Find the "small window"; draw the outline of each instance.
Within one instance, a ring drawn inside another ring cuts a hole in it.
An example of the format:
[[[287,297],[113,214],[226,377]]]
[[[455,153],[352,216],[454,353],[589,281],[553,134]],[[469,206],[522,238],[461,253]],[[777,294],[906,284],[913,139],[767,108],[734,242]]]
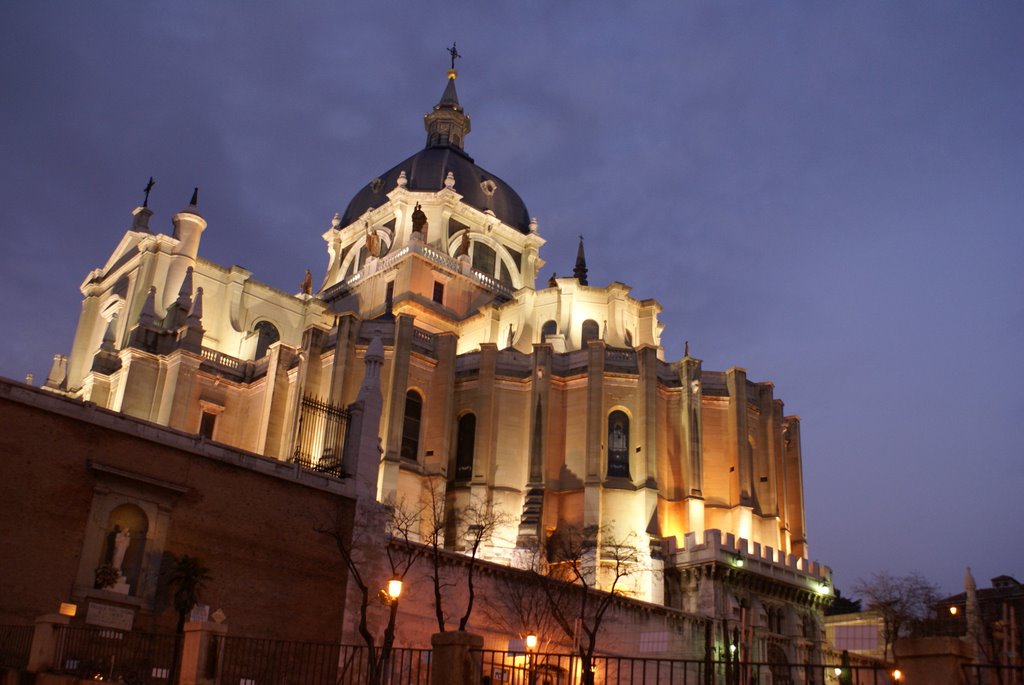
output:
[[[435,280],[433,288],[433,301],[440,304],[444,304],[444,284],[441,282]]]
[[[254,331],[258,336],[255,359],[259,359],[267,355],[269,347],[280,340],[280,335],[277,328],[273,324],[268,321],[260,321],[254,326]]]
[[[212,440],[213,438],[215,425],[217,420],[217,415],[211,412],[203,411],[201,417],[199,432],[201,437]]]
[[[421,396],[416,390],[408,390],[406,398],[400,454],[402,458],[414,461],[418,459],[418,454],[423,401]]]
[[[581,334],[581,347],[585,349],[589,341],[600,340],[600,329],[598,323],[593,320],[587,320],[583,322]]]
[[[385,309],[386,313],[391,313],[393,308],[394,290],[394,281],[389,281],[386,286],[385,299]]]
[[[459,419],[457,432],[455,470],[454,477],[455,481],[467,481],[471,479],[472,474],[475,440],[475,415],[469,412]]]
[[[609,415],[608,422],[607,473],[608,477],[615,477],[630,478],[629,463],[629,418],[623,411],[614,411]]]

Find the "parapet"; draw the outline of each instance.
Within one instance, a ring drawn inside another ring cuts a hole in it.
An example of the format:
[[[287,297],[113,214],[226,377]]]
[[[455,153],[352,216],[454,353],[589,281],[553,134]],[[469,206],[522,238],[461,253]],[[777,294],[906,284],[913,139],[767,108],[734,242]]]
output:
[[[669,541],[667,564],[680,568],[715,563],[763,576],[825,596],[832,593],[832,571],[828,566],[741,538],[717,529],[710,529],[702,532],[692,531],[685,534],[682,547],[675,547],[673,539]]]

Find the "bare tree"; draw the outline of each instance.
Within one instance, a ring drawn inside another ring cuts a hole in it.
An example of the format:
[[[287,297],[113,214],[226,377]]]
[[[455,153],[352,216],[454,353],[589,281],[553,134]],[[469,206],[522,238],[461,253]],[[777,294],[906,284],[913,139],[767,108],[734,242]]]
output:
[[[895,576],[884,571],[872,575],[869,580],[859,579],[853,590],[864,598],[868,610],[877,611],[883,620],[884,658],[889,658],[890,650],[895,659],[895,644],[905,629],[914,622],[927,618],[938,598],[938,588],[916,571],[904,576]]]
[[[543,586],[549,580],[531,570],[510,570],[494,577],[496,589],[484,596],[484,611],[490,625],[501,631],[523,638],[532,633],[538,637],[538,651],[550,651],[550,646],[556,635],[563,632],[555,617]],[[535,563],[528,568],[537,568]]]
[[[398,610],[399,596],[379,588],[390,580],[403,581],[425,550],[424,546],[413,543],[411,538],[419,525],[420,511],[410,510],[401,503],[380,505],[373,503],[368,510],[357,516],[360,522],[348,537],[338,525],[330,529],[319,525],[316,530],[333,538],[347,570],[349,579],[359,592],[359,623],[357,629],[368,649],[368,685],[379,685],[390,659],[394,641]],[[369,621],[371,597],[375,597],[390,609],[379,648]],[[374,577],[379,568],[375,561],[380,558],[382,545],[389,574],[388,578]]]
[[[606,528],[593,526],[584,528],[564,527],[557,530],[548,541],[548,579],[542,586],[555,621],[567,636],[574,640],[581,659],[583,685],[594,685],[593,659],[602,623],[617,594],[622,592],[622,582],[640,570],[640,553],[632,539],[620,540],[610,536]]]
[[[439,632],[446,632],[447,621],[444,608],[445,590],[459,581],[450,573],[445,572],[453,567],[447,562],[445,548],[456,548],[467,556],[464,577],[468,598],[458,624],[458,631],[465,631],[473,611],[475,602],[474,576],[481,547],[490,540],[497,529],[508,522],[508,516],[494,510],[486,501],[475,499],[464,509],[448,511],[443,493],[435,477],[428,482],[426,510],[426,528],[425,535],[432,564],[431,573],[435,605],[435,615]],[[461,540],[446,540],[446,532],[452,536],[461,535]]]

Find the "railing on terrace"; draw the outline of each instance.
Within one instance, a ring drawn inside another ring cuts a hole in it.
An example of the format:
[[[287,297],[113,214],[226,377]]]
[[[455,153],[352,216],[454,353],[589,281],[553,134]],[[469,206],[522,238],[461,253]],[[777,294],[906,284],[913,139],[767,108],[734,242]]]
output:
[[[0,626],[0,667],[21,669],[27,666],[34,630],[33,626],[7,626]]]
[[[203,364],[229,376],[246,381],[251,381],[266,374],[269,363],[269,354],[257,360],[242,360],[210,348],[203,347],[201,353],[203,360]]]
[[[225,636],[218,639],[219,665],[215,672],[218,683],[237,685],[360,685],[366,682],[369,674],[368,651],[365,646],[357,646]],[[384,668],[380,685],[429,685],[431,650],[394,648]]]
[[[63,626],[59,628],[54,669],[56,673],[72,675],[84,679],[116,681],[141,685],[167,685],[174,657],[175,636],[100,628],[72,626]]]
[[[582,660],[578,655],[513,653],[482,650],[483,683],[491,685],[618,685],[819,685],[839,683],[838,664],[789,664],[758,662],[736,662],[603,656],[595,656],[592,661],[592,679],[585,678],[582,669]],[[884,665],[847,666],[850,685],[892,685],[892,676]]]

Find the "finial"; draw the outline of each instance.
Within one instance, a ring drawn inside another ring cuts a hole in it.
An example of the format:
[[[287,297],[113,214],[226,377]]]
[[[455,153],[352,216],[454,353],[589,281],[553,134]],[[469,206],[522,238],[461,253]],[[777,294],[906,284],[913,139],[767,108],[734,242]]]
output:
[[[144,201],[142,206],[145,208],[148,208],[148,202],[151,191],[155,184],[154,178],[151,176],[148,181],[147,185],[144,189]]]
[[[536,217],[532,217],[529,223],[529,229],[532,234],[538,230],[538,221]]]
[[[690,355],[689,346],[689,342],[687,339],[684,343],[684,357],[689,357]]]
[[[451,57],[451,68],[449,74],[449,78],[456,78],[455,69],[455,60],[463,56],[458,52],[456,47],[456,43],[453,41],[452,47],[447,49]]]
[[[576,262],[573,273],[573,276],[579,281],[580,285],[587,286],[588,284],[587,275],[588,271],[585,257],[583,241],[583,236],[580,234]]]
[[[156,287],[151,285],[149,288],[145,301],[139,316],[139,324],[145,326],[154,326],[156,319]]]
[[[554,271],[548,281],[548,287],[558,287],[557,280],[557,273]]]
[[[401,170],[398,178],[396,182],[398,187],[402,187],[402,188],[406,187],[408,181],[406,173],[404,170]]]
[[[180,287],[177,302],[183,308],[187,311],[191,306],[191,298],[193,291],[193,266],[187,266],[184,277]]]
[[[444,186],[448,189],[453,189],[455,184],[455,178],[453,172],[449,170],[444,180]]]
[[[195,187],[190,202],[189,207],[198,207],[198,187]]]
[[[339,228],[341,222],[341,218],[339,212],[335,212],[332,218],[331,223],[331,227],[335,229]]]
[[[198,286],[195,290],[194,298],[187,317],[187,325],[194,327],[201,327],[201,322],[203,314],[203,288]]]

